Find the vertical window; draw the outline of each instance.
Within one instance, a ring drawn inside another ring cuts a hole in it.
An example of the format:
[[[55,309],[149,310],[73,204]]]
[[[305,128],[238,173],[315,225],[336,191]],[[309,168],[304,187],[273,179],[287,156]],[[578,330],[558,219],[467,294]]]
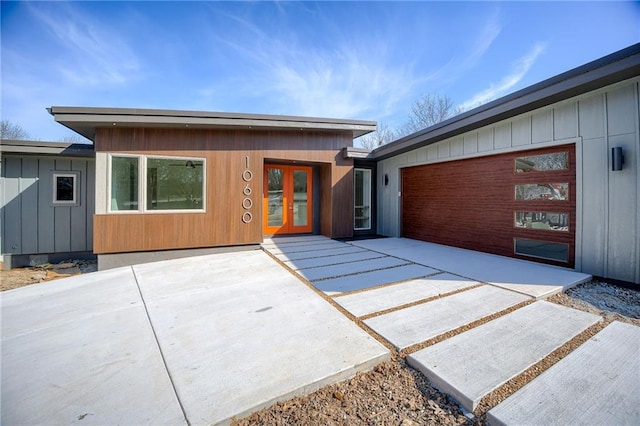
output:
[[[53,184],[53,205],[79,205],[78,192],[78,180],[79,172],[53,172],[52,178]]]
[[[139,183],[139,161],[137,157],[127,157],[111,156],[111,196],[110,211],[127,211],[139,209],[138,187]]]
[[[354,230],[367,230],[371,229],[371,169],[354,169]]]

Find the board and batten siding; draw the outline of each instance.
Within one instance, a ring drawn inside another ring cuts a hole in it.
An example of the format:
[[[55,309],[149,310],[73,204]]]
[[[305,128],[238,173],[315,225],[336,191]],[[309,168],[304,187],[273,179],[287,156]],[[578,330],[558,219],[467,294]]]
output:
[[[95,162],[93,158],[37,156],[2,154],[2,212],[1,217],[2,229],[0,246],[4,255],[26,255],[79,252],[91,251],[93,244],[93,225],[95,182]],[[67,171],[79,172],[79,204],[72,206],[53,206],[53,186],[52,175],[54,171],[62,172]]]
[[[401,236],[400,185],[400,169],[406,167],[571,143],[576,143],[576,187],[577,195],[576,216],[576,269],[596,276],[611,278],[640,284],[640,198],[638,194],[640,177],[638,162],[640,147],[640,78],[635,78],[561,102],[445,140],[391,157],[378,162],[378,233],[387,236]],[[624,166],[622,171],[611,171],[611,147],[623,147]],[[388,186],[383,184],[385,173],[389,178]]]

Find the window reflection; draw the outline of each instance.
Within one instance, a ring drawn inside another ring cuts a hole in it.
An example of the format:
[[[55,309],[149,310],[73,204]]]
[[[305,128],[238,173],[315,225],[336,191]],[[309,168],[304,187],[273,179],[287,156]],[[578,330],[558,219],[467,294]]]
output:
[[[534,212],[515,212],[515,226],[521,228],[541,230],[564,231],[569,231],[568,214],[564,213]]]
[[[518,200],[568,200],[569,194],[569,183],[546,183],[544,184],[521,184],[515,185],[515,199]]]
[[[534,171],[542,171],[565,170],[569,169],[569,159],[568,152],[561,152],[555,153],[523,157],[519,157],[515,159],[515,167],[517,173],[524,173]]]

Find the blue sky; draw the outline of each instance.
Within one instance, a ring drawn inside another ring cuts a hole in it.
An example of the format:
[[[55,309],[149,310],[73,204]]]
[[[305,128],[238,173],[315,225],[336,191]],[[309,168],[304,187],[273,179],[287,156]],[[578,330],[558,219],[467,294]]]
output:
[[[35,139],[58,140],[72,133],[54,121],[44,108],[52,106],[86,106],[179,109],[349,118],[382,121],[393,129],[405,121],[414,100],[428,93],[449,96],[457,106],[469,107],[484,103],[631,45],[640,41],[640,2],[188,2],[2,2],[1,19],[1,118],[24,127]]]

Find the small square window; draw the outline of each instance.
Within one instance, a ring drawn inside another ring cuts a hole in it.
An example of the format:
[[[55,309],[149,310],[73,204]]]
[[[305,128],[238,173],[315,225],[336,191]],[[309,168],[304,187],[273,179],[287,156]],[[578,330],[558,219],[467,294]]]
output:
[[[52,175],[53,189],[53,204],[60,206],[74,206],[79,205],[79,194],[78,190],[79,182],[79,172],[56,172],[54,171]]]

